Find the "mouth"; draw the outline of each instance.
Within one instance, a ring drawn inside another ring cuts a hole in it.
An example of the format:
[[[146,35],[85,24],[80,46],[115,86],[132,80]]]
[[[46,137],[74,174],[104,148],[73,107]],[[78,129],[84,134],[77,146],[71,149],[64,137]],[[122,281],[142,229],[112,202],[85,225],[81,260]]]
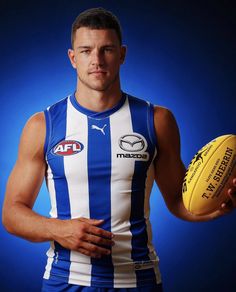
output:
[[[105,77],[106,75],[106,71],[103,71],[99,70],[97,71],[93,71],[89,72],[90,77],[91,76],[94,76],[96,78],[100,78],[98,79]]]
[[[106,71],[103,71],[99,70],[97,71],[92,71],[88,73],[90,74],[106,74]]]

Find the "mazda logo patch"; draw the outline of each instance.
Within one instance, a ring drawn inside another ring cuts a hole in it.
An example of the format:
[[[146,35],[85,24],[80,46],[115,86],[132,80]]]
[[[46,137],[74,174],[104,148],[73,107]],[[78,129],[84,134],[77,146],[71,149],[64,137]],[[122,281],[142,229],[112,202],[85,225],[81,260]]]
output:
[[[145,148],[145,144],[144,140],[141,136],[137,135],[127,134],[129,135],[125,135],[121,137],[120,136],[119,143],[119,147],[123,150],[129,152],[137,152],[141,151]]]

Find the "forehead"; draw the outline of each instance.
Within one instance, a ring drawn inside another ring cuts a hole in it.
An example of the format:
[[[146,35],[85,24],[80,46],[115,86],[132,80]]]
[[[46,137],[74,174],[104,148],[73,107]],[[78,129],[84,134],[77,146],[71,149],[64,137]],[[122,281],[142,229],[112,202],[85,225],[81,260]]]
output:
[[[85,27],[82,27],[76,30],[74,42],[76,46],[79,46],[100,45],[108,43],[116,45],[119,45],[119,40],[115,30],[113,29],[93,29]]]

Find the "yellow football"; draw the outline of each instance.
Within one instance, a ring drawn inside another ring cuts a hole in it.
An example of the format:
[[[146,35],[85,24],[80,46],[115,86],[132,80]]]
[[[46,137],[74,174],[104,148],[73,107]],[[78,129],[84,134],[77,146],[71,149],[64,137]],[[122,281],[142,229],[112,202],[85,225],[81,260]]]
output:
[[[183,197],[183,202],[186,209],[192,214],[199,215],[209,214],[218,209],[219,209],[222,203],[227,200],[226,192],[225,191],[230,175],[236,171],[236,135],[223,135],[213,140],[200,149],[194,157],[188,167],[183,183],[182,191]]]

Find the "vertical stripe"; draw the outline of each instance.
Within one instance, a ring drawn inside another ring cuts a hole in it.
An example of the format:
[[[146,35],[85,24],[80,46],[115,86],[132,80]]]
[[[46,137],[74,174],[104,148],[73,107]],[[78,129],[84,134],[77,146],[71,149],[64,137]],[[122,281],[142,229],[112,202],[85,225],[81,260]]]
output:
[[[148,239],[146,221],[144,211],[145,194],[146,184],[146,175],[151,161],[153,157],[154,151],[151,147],[151,142],[147,134],[147,127],[149,121],[148,114],[148,105],[144,102],[136,102],[136,99],[130,99],[130,107],[133,129],[133,131],[142,135],[146,138],[148,145],[147,151],[150,155],[149,162],[136,161],[135,166],[132,184],[131,205],[131,215],[130,217],[132,237],[132,259],[135,261],[149,261]],[[141,286],[143,280],[150,279],[149,282],[156,282],[155,272],[153,268],[149,269],[139,270],[136,271],[137,281],[137,286]],[[141,172],[143,175],[139,176]]]
[[[57,218],[62,219],[62,220],[71,218],[70,211],[70,206],[68,186],[67,181],[65,177],[64,164],[64,156],[57,156],[49,152],[47,158],[52,174],[52,178],[54,181],[54,186],[56,197],[57,214]],[[51,116],[53,139],[59,139],[59,141],[65,140],[66,136],[66,129],[67,107],[67,98],[60,104],[60,110],[58,110],[58,104],[49,109]],[[52,263],[51,273],[50,278],[54,278],[54,274],[62,274],[67,282],[69,277],[70,257],[70,251],[61,246],[59,243],[55,242],[55,253],[57,256],[57,260]],[[56,146],[51,144],[51,147]],[[51,141],[52,144],[53,144],[54,140]]]
[[[67,119],[66,140],[74,140],[82,143],[84,147],[82,151],[74,155],[66,156],[64,159],[65,175],[67,180],[68,186],[70,204],[71,216],[72,219],[81,217],[90,218],[89,205],[88,182],[87,163],[87,139],[87,117],[84,115],[79,113],[72,105],[68,98],[67,115]],[[75,251],[71,251],[70,258],[71,262],[70,269],[69,283],[79,284],[83,281],[90,282],[91,268],[90,261],[90,257],[87,256]],[[80,283],[77,283],[76,279],[78,276],[78,272],[80,275]]]
[[[150,138],[153,144],[153,145],[157,146],[157,142],[158,143],[155,129],[154,118],[154,108],[153,104],[150,104],[149,102],[148,111],[148,130]]]
[[[119,138],[127,134],[131,134],[133,132],[128,102],[127,98],[124,106],[117,112],[113,114],[110,118],[112,149],[111,190],[111,224],[112,228],[111,230],[115,235],[115,244],[112,248],[112,257],[114,265],[114,287],[129,287],[131,283],[136,287],[136,275],[133,269],[133,265],[131,257],[131,249],[132,251],[131,241],[132,235],[130,231],[130,224],[131,200],[130,192],[132,183],[132,177],[134,169],[134,159],[117,158],[117,154],[126,152],[119,147]],[[119,123],[122,117],[122,125]]]
[[[149,216],[150,216],[150,195],[154,180],[154,168],[153,161],[148,170],[146,182],[145,199],[144,210],[144,214],[146,222],[147,229],[148,243],[149,257],[153,262],[154,271],[156,276],[156,281],[157,283],[161,283],[161,277],[159,267],[159,259],[157,255],[156,254],[155,249],[152,243],[152,231],[151,224]],[[156,154],[156,150],[154,156],[154,158]]]
[[[85,217],[89,219],[89,204],[88,185],[86,182],[88,181],[87,164],[87,148],[88,150],[87,141],[87,117],[81,114],[72,106],[70,101],[68,101],[67,117],[67,121],[66,140],[74,140],[82,143],[84,147],[82,151],[74,155],[65,156],[64,161],[65,171],[65,175],[67,180],[69,193],[70,206],[71,214],[71,218]]]
[[[147,177],[145,185],[146,185],[145,195],[144,210],[144,216],[146,221],[148,240],[148,248],[150,253],[149,256],[151,255],[154,249],[153,245],[152,244],[152,233],[150,221],[149,216],[150,218],[150,195],[153,184],[154,178],[154,167],[153,163],[152,163],[149,168],[147,173]]]
[[[56,198],[55,187],[53,177],[52,171],[49,165],[48,166],[47,174],[47,178],[46,180],[48,189],[50,196],[51,208],[50,213],[49,213],[52,218],[57,218],[57,205]]]
[[[55,187],[56,198],[57,204],[57,211],[59,219],[70,219],[70,207],[68,187],[67,181],[65,177],[64,166],[64,156],[60,156],[53,154],[50,151],[47,158],[51,169]],[[53,139],[50,143],[54,143],[54,139],[57,143],[66,139],[66,130],[67,108],[67,99],[65,99],[62,104],[59,112],[57,106],[56,106],[48,110],[52,112],[51,113]],[[53,147],[57,145],[55,144],[50,146]]]
[[[104,223],[100,227],[111,232],[111,200],[110,187],[111,165],[111,151],[110,128],[109,118],[100,119],[96,119],[88,117],[88,166],[89,188],[89,199],[90,217],[93,219],[105,219]],[[111,255],[103,256],[102,259],[91,259],[92,267],[92,274],[91,285],[97,284],[96,285],[104,279],[112,285],[113,279],[113,268]]]
[[[43,278],[45,279],[49,279],[53,261],[54,261],[55,254],[54,250],[54,246],[53,242],[50,243],[51,245],[48,251],[47,250],[47,255],[48,259],[47,260],[47,264],[45,268],[45,272]]]

